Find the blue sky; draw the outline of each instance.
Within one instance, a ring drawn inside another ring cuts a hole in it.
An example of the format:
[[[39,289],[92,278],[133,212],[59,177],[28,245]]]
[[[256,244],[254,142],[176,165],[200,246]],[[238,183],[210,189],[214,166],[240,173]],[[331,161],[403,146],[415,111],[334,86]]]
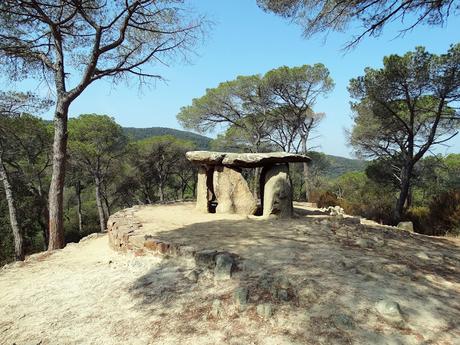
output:
[[[334,91],[327,98],[318,100],[315,110],[327,114],[317,133],[317,138],[311,143],[325,153],[350,157],[353,151],[346,144],[345,129],[351,128],[352,124],[347,87],[349,79],[363,74],[365,66],[381,67],[383,56],[395,53],[402,54],[418,45],[423,45],[432,53],[446,52],[450,44],[457,43],[460,37],[460,17],[450,18],[446,27],[418,27],[403,37],[395,38],[401,25],[395,23],[387,27],[379,38],[367,38],[353,50],[346,53],[341,51],[342,46],[351,36],[351,30],[343,34],[330,34],[325,43],[322,36],[306,40],[301,35],[301,28],[258,8],[255,0],[199,0],[192,2],[197,11],[206,14],[215,24],[204,43],[198,48],[196,56],[190,56],[191,63],[178,62],[166,68],[161,66],[151,69],[161,73],[168,82],[157,82],[154,87],[139,90],[134,83],[130,85],[121,84],[114,87],[108,82],[100,81],[89,87],[71,107],[71,117],[83,113],[96,113],[112,115],[121,126],[140,127],[162,126],[181,129],[175,118],[181,106],[189,105],[193,98],[202,96],[207,88],[216,86],[220,82],[233,79],[237,76],[261,73],[283,65],[292,66],[322,62],[328,67],[336,84]],[[460,138],[456,137],[450,143],[451,147],[437,150],[442,153],[460,152]],[[51,112],[43,117],[51,118]]]

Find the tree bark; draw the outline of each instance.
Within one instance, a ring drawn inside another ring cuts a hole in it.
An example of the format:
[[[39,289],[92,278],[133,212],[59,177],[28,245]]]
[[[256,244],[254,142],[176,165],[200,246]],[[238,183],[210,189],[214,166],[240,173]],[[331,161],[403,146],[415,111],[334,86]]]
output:
[[[403,215],[404,209],[405,204],[409,194],[410,186],[410,177],[412,172],[413,166],[411,163],[409,163],[401,169],[401,188],[399,196],[396,204],[395,215],[395,222],[397,223],[401,221]]]
[[[0,179],[2,180],[9,211],[10,222],[13,234],[15,251],[15,259],[19,261],[23,261],[25,257],[24,256],[23,235],[22,230],[19,225],[17,219],[17,213],[12,188],[5,168],[3,164],[3,160],[0,154]]]
[[[253,178],[253,196],[257,203],[257,201],[259,198],[258,192],[259,178],[259,173],[260,169],[259,167],[255,167],[253,170],[254,175]]]
[[[44,222],[40,222],[41,226],[42,224],[42,228],[44,243],[44,250],[46,250],[48,249],[49,239],[49,231],[48,227],[49,221],[49,211],[47,205],[47,203],[45,203],[45,204],[42,211]]]
[[[63,206],[63,201],[64,183],[66,163],[67,139],[67,129],[68,111],[69,105],[58,100],[54,118],[54,131],[53,154],[53,160],[52,175],[49,193],[49,241],[48,250],[62,249],[65,245],[64,233]]]
[[[164,189],[162,183],[160,183],[158,187],[159,193],[160,202],[164,202]]]
[[[182,187],[181,185],[181,199],[183,202],[185,194],[186,187],[187,189],[187,185],[185,182]]]
[[[100,224],[100,228],[101,232],[104,232],[106,228],[106,224],[107,222],[105,217],[105,213],[103,208],[101,192],[101,182],[99,176],[95,175],[95,189],[96,201],[99,217]]]
[[[81,190],[82,190],[80,181],[77,181],[75,185],[75,189],[77,200],[77,205],[78,223],[79,233],[81,234],[83,233],[82,216],[81,194]]]
[[[107,220],[110,216],[111,212],[110,210],[110,206],[106,193],[101,191],[101,195],[103,203],[102,202],[104,214],[104,219]]]
[[[309,201],[310,197],[310,193],[309,174],[309,168],[308,163],[304,162],[303,165],[303,176],[305,188],[305,197],[307,202]],[[307,151],[307,138],[304,136],[302,136],[301,139],[302,150],[302,154],[306,155]]]

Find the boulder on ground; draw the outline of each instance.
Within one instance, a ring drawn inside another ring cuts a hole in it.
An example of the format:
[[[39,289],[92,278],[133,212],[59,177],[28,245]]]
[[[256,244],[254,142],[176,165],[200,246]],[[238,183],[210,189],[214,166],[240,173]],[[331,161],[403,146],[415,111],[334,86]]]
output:
[[[414,231],[413,224],[411,221],[401,221],[403,222],[399,222],[397,226],[398,228],[412,232]]]
[[[293,213],[292,191],[291,182],[289,175],[289,168],[287,164],[283,164],[281,165],[275,165],[268,168],[264,168],[262,172],[262,177],[264,180],[263,205],[263,216],[267,217],[273,215],[274,215],[280,218],[288,218],[292,217]]]
[[[402,325],[404,322],[404,318],[403,320],[401,309],[398,303],[393,301],[384,299],[376,303],[375,307],[378,313],[386,320],[391,323],[397,324],[398,325]]]

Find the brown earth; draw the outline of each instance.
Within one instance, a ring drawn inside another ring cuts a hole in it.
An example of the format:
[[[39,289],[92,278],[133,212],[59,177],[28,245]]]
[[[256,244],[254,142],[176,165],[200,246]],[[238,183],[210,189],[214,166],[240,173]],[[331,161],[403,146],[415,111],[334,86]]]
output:
[[[289,220],[262,219],[232,215],[196,213],[192,204],[182,203],[173,205],[141,207],[123,211],[111,218],[112,223],[120,219],[129,219],[120,228],[112,224],[112,228],[123,233],[120,249],[135,249],[126,253],[111,250],[107,244],[107,236],[92,238],[48,255],[40,254],[30,257],[25,263],[12,265],[0,270],[0,344],[326,344],[460,344],[460,256],[458,239],[432,238],[373,224],[352,224],[354,220],[329,217],[296,204],[297,217]],[[212,269],[197,267],[193,253],[211,249],[233,253],[237,261],[231,280],[215,280]],[[186,251],[163,251],[165,255],[151,255],[144,241],[167,244]],[[395,319],[379,310],[380,301],[399,304],[400,310]],[[248,303],[239,308],[234,293],[248,290]],[[271,307],[272,314],[263,316],[256,311],[262,305]]]

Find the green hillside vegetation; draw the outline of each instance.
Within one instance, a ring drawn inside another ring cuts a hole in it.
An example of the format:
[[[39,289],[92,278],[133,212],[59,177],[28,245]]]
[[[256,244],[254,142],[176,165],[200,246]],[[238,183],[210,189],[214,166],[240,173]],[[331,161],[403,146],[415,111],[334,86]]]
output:
[[[135,141],[142,140],[148,138],[157,136],[170,135],[182,140],[190,141],[196,144],[197,149],[204,150],[208,149],[210,144],[211,138],[187,131],[184,131],[170,128],[162,127],[139,128],[129,127],[123,127],[123,131],[127,137]]]
[[[346,173],[351,172],[360,172],[364,171],[368,163],[364,160],[347,158],[338,156],[330,155],[326,155],[330,165],[329,165],[324,173],[326,177],[331,178],[336,178]]]
[[[212,146],[213,139],[202,135],[197,134],[192,132],[163,127],[136,128],[130,127],[123,127],[123,132],[132,140],[136,141],[158,136],[169,135],[181,140],[193,142],[198,150],[212,150]],[[348,158],[326,154],[328,164],[326,168],[323,172],[324,176],[328,178],[335,178],[349,172],[361,172],[365,170],[366,166],[366,161],[358,159]]]

